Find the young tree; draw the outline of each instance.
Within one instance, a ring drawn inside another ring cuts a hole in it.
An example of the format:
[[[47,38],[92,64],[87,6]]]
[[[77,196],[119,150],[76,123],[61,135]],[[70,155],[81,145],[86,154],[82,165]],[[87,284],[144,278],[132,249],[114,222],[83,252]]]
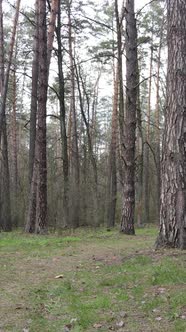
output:
[[[158,247],[165,246],[178,247],[186,250],[186,144],[186,111],[185,107],[186,103],[186,74],[185,76],[186,62],[185,52],[186,48],[186,2],[181,0],[167,0],[168,20],[168,65],[167,88],[167,96],[165,118],[165,128],[163,142],[163,155],[161,169],[162,175],[161,196],[160,219],[160,230],[156,245]]]

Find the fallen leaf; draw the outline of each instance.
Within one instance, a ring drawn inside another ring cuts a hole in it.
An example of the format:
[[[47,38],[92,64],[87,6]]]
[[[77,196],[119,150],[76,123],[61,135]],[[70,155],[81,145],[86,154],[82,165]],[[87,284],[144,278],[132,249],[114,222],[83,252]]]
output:
[[[99,323],[96,323],[92,326],[97,329],[98,327],[98,329],[102,327],[103,325]]]
[[[55,276],[55,279],[60,279],[64,278],[64,275],[63,274]]]
[[[155,320],[157,321],[161,321],[162,319],[162,317],[158,316],[160,317],[156,317]]]
[[[124,322],[122,321],[118,322],[117,321],[116,325],[119,329],[120,328],[124,326]]]
[[[72,326],[72,324],[66,324],[64,328],[64,332],[69,332],[71,330]]]
[[[73,324],[77,322],[77,318],[72,318],[70,321],[71,324]]]
[[[120,314],[120,315],[122,318],[126,318],[127,317],[127,313],[125,311],[121,311]]]

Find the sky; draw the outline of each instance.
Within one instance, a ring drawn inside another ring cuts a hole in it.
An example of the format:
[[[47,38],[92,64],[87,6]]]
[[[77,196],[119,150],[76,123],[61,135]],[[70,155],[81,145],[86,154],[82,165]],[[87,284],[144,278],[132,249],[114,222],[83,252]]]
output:
[[[149,0],[136,0],[135,3],[136,9],[138,10],[144,6],[145,4],[149,3]],[[22,5],[30,7],[33,7],[34,5],[35,0],[21,0]],[[9,3],[14,4],[15,2],[15,0],[9,0]],[[96,4],[97,3],[99,4],[102,2],[99,0],[94,0]],[[120,3],[121,0],[119,0]],[[5,1],[6,3],[6,0]]]

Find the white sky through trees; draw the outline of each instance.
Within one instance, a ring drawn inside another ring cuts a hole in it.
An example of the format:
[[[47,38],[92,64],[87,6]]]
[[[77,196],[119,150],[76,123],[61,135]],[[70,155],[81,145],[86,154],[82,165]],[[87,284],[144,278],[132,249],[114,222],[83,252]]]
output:
[[[149,0],[135,0],[135,5],[137,10],[138,10],[151,1]],[[22,6],[33,7],[35,2],[35,0],[21,0]],[[8,2],[13,5],[14,5],[15,1],[16,0],[9,0]],[[102,0],[93,0],[100,5],[102,2]],[[120,0],[119,0],[119,2],[123,2]],[[109,2],[111,2],[110,0]],[[6,0],[5,1],[6,3]]]

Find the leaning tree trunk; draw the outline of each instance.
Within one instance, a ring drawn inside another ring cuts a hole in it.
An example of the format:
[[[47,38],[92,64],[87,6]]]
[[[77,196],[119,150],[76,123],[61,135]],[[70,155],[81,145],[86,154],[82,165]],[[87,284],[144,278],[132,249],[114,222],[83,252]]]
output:
[[[168,65],[167,88],[167,97],[165,119],[165,127],[163,143],[163,153],[161,169],[162,175],[161,195],[160,218],[160,230],[156,245],[158,247],[165,246],[178,247],[186,250],[186,144],[186,71],[186,58],[185,54],[186,46],[186,2],[181,0],[167,0],[168,12]]]
[[[124,130],[124,139],[122,149],[122,157],[124,165],[124,173],[123,196],[123,206],[122,210],[121,231],[126,234],[135,234],[134,225],[135,197],[135,143],[136,121],[137,90],[137,38],[136,21],[134,11],[134,0],[127,0],[126,3],[126,116]]]

